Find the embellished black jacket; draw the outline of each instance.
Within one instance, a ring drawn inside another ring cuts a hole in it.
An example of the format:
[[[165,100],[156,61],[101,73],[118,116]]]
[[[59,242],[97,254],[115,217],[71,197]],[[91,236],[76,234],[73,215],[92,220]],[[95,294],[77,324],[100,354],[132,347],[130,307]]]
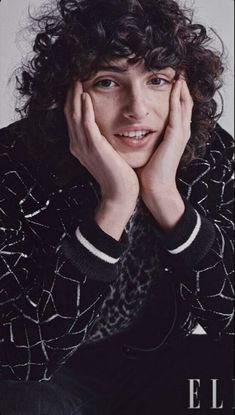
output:
[[[219,125],[208,144],[205,156],[192,161],[189,166],[178,171],[177,186],[185,202],[185,213],[177,225],[170,233],[164,234],[139,197],[136,208],[119,242],[103,232],[93,220],[94,212],[99,203],[100,193],[99,185],[83,167],[79,166],[81,174],[63,187],[57,183],[53,163],[33,160],[28,155],[21,136],[27,134],[27,120],[22,120],[0,131],[0,357],[2,377],[18,380],[45,380],[50,378],[55,370],[69,359],[81,345],[99,340],[123,331],[133,331],[136,345],[149,347],[189,335],[198,322],[212,338],[232,334],[233,294],[232,275],[233,271],[232,178],[232,138]],[[138,321],[146,317],[145,334],[138,329]]]

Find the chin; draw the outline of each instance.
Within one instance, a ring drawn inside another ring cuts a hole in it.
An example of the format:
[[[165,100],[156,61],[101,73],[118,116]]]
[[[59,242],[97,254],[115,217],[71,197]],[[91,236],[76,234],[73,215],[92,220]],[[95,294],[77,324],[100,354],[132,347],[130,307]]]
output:
[[[125,156],[122,156],[127,163],[131,168],[135,169],[143,167],[147,164],[150,159],[152,154],[148,155],[148,156],[146,155],[137,157],[136,155],[129,155],[125,154]]]

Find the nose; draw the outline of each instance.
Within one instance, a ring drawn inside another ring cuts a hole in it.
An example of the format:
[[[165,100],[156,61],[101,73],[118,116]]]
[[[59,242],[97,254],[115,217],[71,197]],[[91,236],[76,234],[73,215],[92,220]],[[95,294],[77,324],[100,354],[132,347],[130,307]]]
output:
[[[146,100],[146,98],[142,92],[138,90],[139,91],[130,91],[126,94],[125,99],[125,104],[123,110],[123,114],[126,118],[131,119],[138,120],[142,120],[147,116],[149,115],[149,109]]]

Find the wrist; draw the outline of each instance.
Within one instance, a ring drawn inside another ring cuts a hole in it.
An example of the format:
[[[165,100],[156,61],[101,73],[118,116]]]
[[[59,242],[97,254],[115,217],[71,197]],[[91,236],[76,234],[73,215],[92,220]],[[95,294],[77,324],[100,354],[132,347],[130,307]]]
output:
[[[108,234],[116,240],[120,240],[122,234],[126,225],[130,218],[134,210],[135,206],[134,204],[131,205],[127,204],[125,205],[122,203],[106,199],[102,199],[95,213],[95,217],[94,218],[96,222],[104,232]]]
[[[183,200],[177,188],[172,187],[167,189],[165,188],[160,191],[148,195],[148,197],[144,196],[143,198],[144,202],[151,213],[156,220],[158,224],[164,231],[168,232],[172,230],[177,224],[183,215],[185,210],[185,205]]]

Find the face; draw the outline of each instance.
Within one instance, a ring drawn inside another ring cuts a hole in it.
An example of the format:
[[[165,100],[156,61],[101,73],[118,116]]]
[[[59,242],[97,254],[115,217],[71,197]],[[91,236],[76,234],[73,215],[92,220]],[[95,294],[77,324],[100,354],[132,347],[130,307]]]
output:
[[[102,134],[127,163],[133,168],[143,167],[146,164],[156,149],[160,142],[167,124],[169,109],[170,95],[175,76],[175,71],[171,68],[167,68],[160,70],[146,71],[143,61],[134,65],[128,65],[126,59],[121,59],[110,62],[99,68],[98,72],[91,78],[83,83],[83,89],[90,94],[94,108],[96,122]]]

